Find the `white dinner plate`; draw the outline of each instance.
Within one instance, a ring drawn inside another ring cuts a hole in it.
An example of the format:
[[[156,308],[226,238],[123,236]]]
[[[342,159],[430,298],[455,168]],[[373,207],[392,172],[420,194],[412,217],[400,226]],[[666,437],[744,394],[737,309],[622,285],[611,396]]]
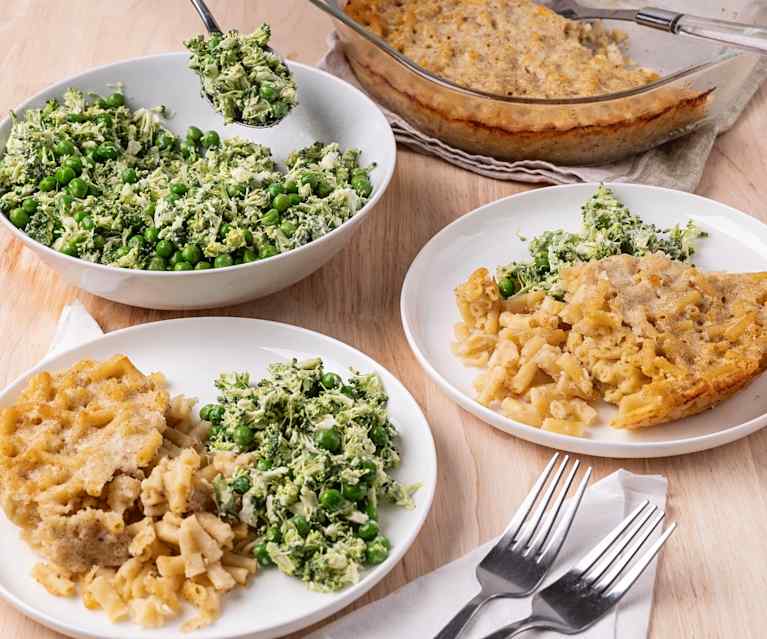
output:
[[[344,374],[351,368],[379,374],[389,395],[389,415],[400,433],[401,464],[393,475],[406,484],[419,482],[423,484],[414,496],[416,507],[412,511],[384,506],[381,510],[381,528],[393,543],[390,555],[383,564],[364,571],[360,583],[332,595],[309,591],[301,582],[274,569],[260,571],[246,588],[236,589],[222,597],[222,616],[210,626],[190,634],[197,639],[233,639],[237,637],[268,639],[299,630],[328,616],[362,596],[394,567],[415,539],[429,511],[436,483],[436,455],[430,428],[415,400],[392,374],[364,354],[330,337],[285,324],[242,318],[192,318],[146,324],[115,332],[47,360],[14,382],[0,394],[0,407],[8,404],[17,396],[33,373],[39,370],[60,370],[83,358],[103,359],[119,353],[127,354],[143,372],[162,371],[169,381],[171,395],[180,393],[198,398],[201,405],[215,400],[217,394],[212,381],[222,371],[249,371],[254,381],[264,375],[270,362],[321,356],[328,369]],[[29,574],[39,557],[21,540],[19,529],[0,513],[0,539],[4,560],[0,564],[0,595],[25,614],[47,626],[72,637],[136,639],[168,639],[180,636],[179,621],[158,629],[143,630],[129,621],[112,625],[102,611],[89,612],[78,598],[61,598],[50,595]],[[186,617],[193,615],[189,605]]]
[[[529,259],[527,245],[519,236],[531,238],[549,229],[580,230],[580,207],[595,193],[596,183],[544,188],[499,200],[463,216],[436,235],[420,252],[407,273],[401,296],[402,321],[410,347],[426,372],[451,398],[480,419],[508,433],[540,444],[577,453],[611,457],[641,458],[674,455],[713,448],[749,435],[767,424],[767,374],[762,374],[739,393],[709,411],[671,423],[634,431],[614,429],[606,425],[615,408],[606,405],[599,407],[599,425],[590,427],[585,437],[562,435],[519,423],[477,403],[471,385],[479,370],[465,366],[450,353],[454,324],[460,321],[452,290],[481,265],[493,272],[498,265]],[[663,228],[693,220],[711,236],[701,240],[692,262],[704,270],[743,272],[767,270],[767,226],[752,217],[720,203],[683,192],[643,185],[615,184],[610,186],[634,214]]]

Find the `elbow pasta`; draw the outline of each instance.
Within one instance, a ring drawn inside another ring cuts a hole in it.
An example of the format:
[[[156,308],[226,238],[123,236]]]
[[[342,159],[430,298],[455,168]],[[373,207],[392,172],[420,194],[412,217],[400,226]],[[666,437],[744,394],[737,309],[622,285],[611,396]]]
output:
[[[691,266],[654,254],[639,258],[621,255],[576,265],[561,272],[563,302],[536,290],[507,299],[501,298],[495,281],[484,267],[477,270],[454,291],[461,320],[456,326],[452,352],[467,365],[482,369],[473,383],[478,401],[519,422],[556,432],[580,436],[598,418],[592,403],[600,398],[618,407],[610,425],[620,428],[639,428],[698,413],[737,391],[767,366],[767,274],[705,274]]]
[[[198,613],[180,626],[185,632],[210,624],[221,612],[220,594],[247,583],[257,570],[257,561],[242,553],[250,541],[246,527],[229,525],[216,515],[210,482],[219,471],[201,451],[206,429],[193,418],[194,399],[168,396],[162,374],[145,376],[123,355],[103,362],[81,361],[62,373],[41,373],[33,377],[16,404],[0,411],[0,498],[7,515],[25,531],[26,538],[48,560],[33,567],[32,576],[54,596],[73,596],[79,592],[87,609],[104,611],[112,622],[130,620],[145,627],[158,627],[181,615],[187,601]]]

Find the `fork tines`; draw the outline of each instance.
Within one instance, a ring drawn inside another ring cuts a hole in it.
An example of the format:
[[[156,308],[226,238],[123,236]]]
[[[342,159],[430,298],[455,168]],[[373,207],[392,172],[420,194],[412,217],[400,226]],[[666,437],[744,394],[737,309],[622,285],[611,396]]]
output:
[[[663,520],[665,513],[646,499],[612,531],[599,542],[573,569],[589,586],[608,597],[621,597],[633,584],[647,567],[676,527],[675,523],[671,524],[645,552],[630,566],[640,550]]]
[[[536,556],[541,563],[546,564],[555,558],[569,530],[592,473],[592,468],[588,467],[573,497],[564,513],[559,517],[562,507],[580,466],[580,461],[576,460],[562,483],[565,472],[570,462],[570,456],[566,454],[555,471],[561,453],[555,453],[518,509],[506,530],[499,546],[511,548],[522,553],[526,556]],[[559,485],[563,485],[555,499],[555,494]]]

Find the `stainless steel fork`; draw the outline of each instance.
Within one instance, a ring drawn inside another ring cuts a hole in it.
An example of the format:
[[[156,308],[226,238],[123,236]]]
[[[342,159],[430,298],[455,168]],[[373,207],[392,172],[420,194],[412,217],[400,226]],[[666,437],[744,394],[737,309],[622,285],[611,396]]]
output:
[[[552,0],[545,3],[550,9],[568,19],[577,20],[607,19],[633,22],[641,26],[649,27],[676,34],[712,41],[762,54],[767,54],[767,31],[765,27],[702,17],[651,7],[636,9],[605,9],[583,6],[576,0]]]
[[[561,549],[590,478],[592,469],[588,468],[562,517],[558,517],[566,496],[575,478],[581,462],[576,460],[553,504],[552,499],[570,461],[569,456],[565,456],[548,485],[560,453],[555,453],[515,514],[498,543],[493,547],[477,567],[476,575],[482,589],[480,593],[467,603],[435,637],[435,639],[455,639],[483,605],[495,598],[524,597],[533,592],[547,573]]]
[[[588,629],[609,611],[628,591],[648,566],[675,529],[677,524],[670,525],[636,561],[632,562],[664,517],[664,513],[645,501],[599,543],[573,568],[558,580],[536,594],[532,601],[532,614],[526,619],[512,623],[484,637],[483,639],[510,639],[524,631],[536,628],[553,630],[565,634],[576,634]]]

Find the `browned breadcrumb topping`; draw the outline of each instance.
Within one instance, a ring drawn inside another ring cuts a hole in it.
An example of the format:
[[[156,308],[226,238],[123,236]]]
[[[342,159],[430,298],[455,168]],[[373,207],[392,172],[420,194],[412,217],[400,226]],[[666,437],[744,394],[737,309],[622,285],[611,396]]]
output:
[[[542,98],[585,97],[617,92],[645,85],[659,78],[657,72],[637,66],[626,56],[621,47],[626,38],[623,32],[605,29],[598,23],[592,24],[568,20],[531,0],[350,0],[345,7],[346,13],[378,35],[403,54],[431,72],[469,88],[499,95]]]

